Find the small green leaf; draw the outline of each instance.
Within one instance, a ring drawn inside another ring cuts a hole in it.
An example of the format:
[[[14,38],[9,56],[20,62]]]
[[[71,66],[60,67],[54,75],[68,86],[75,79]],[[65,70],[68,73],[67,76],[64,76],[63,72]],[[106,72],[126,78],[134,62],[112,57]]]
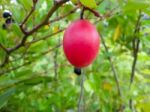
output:
[[[121,26],[118,24],[116,28],[114,33],[113,40],[115,41],[120,37],[121,31]]]
[[[81,3],[85,6],[89,8],[96,8],[97,6],[95,0],[80,0]]]

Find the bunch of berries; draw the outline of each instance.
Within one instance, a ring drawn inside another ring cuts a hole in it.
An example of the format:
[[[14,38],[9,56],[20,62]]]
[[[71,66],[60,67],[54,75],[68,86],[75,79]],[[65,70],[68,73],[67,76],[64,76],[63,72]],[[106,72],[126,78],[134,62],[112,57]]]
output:
[[[6,11],[3,13],[3,17],[5,20],[5,22],[2,27],[3,29],[7,29],[7,26],[11,24],[11,23],[15,21],[12,19],[12,13],[8,11]]]

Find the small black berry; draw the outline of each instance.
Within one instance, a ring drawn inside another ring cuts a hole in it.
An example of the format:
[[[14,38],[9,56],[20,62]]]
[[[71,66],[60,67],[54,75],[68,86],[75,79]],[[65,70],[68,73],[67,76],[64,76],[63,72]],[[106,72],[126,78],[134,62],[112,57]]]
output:
[[[6,18],[11,17],[11,13],[9,12],[4,12],[3,14],[3,18]]]
[[[6,29],[7,28],[6,24],[3,24],[2,27],[2,29]]]
[[[74,73],[78,75],[81,75],[81,68],[74,68]]]

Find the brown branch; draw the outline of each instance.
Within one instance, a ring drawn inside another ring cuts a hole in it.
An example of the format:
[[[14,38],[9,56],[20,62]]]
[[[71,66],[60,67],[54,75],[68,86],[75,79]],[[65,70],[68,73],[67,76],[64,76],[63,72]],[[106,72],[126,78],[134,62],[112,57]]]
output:
[[[38,42],[42,40],[45,40],[49,38],[58,34],[59,33],[63,32],[65,29],[66,28],[62,29],[56,32],[45,36],[39,39],[34,40],[30,42],[28,42],[24,45],[27,46],[29,47],[31,44]],[[5,60],[0,66],[1,67],[2,67],[7,64],[8,60],[6,57]],[[11,62],[18,61],[16,60],[22,59],[23,56],[20,57],[14,60],[10,61]],[[9,56],[9,55],[8,54],[8,56]],[[7,61],[6,62],[6,60],[7,60]]]
[[[142,15],[141,16],[141,11],[139,11],[139,13],[137,21],[135,26],[135,30],[133,35],[134,37],[132,42],[133,52],[133,57],[134,59],[133,60],[131,72],[130,81],[129,89],[131,89],[131,86],[133,82],[135,74],[135,70],[138,56],[139,48],[140,40],[138,36],[137,38],[137,33],[139,37],[140,27],[140,22]],[[133,101],[130,97],[129,102],[129,106],[132,111],[133,111]]]
[[[132,83],[133,83],[135,71],[136,64],[137,60],[138,54],[139,49],[140,39],[135,39],[134,43],[136,44],[135,48],[136,47],[134,51],[132,52],[134,52],[133,57],[134,55],[134,60],[133,61],[131,73],[130,82],[130,87]]]
[[[102,15],[98,14],[100,13],[92,9],[86,7],[85,11],[86,10],[89,10],[91,12],[97,17],[100,19],[97,21],[101,21],[112,16],[114,12],[114,10],[117,8],[114,8],[111,10]]]
[[[102,20],[102,16],[99,14],[100,13],[90,8],[86,7],[85,6],[85,10],[89,10],[91,12],[97,17],[101,18]]]
[[[24,46],[24,44],[26,41],[27,37],[35,32],[40,28],[45,25],[48,21],[49,19],[58,8],[64,3],[68,1],[69,0],[62,0],[62,1],[53,6],[49,11],[47,15],[43,21],[32,29],[31,31],[28,31],[19,44],[18,44],[14,47],[9,49],[9,52],[12,52],[16,50],[22,46]]]
[[[20,48],[20,47],[24,46],[26,41],[28,37],[29,36],[33,34],[35,32],[40,28],[45,25],[48,21],[49,19],[58,8],[64,3],[70,0],[61,0],[61,1],[55,4],[49,11],[47,15],[43,21],[36,26],[31,30],[29,31],[27,31],[23,34],[25,34],[21,41],[15,46],[11,48],[9,48],[7,49],[9,54],[9,55],[13,52]],[[33,12],[33,8],[31,11],[22,23],[22,26],[20,27],[22,27],[24,23],[25,23],[32,13]],[[4,62],[2,65],[4,66],[5,64]],[[7,58],[8,57],[5,57],[5,61]],[[1,68],[2,66],[0,64],[0,66]]]
[[[26,41],[27,37],[35,32],[40,28],[45,25],[48,21],[49,19],[58,8],[64,3],[68,1],[69,0],[62,0],[62,1],[53,6],[49,11],[47,15],[43,21],[32,29],[31,31],[26,32],[26,34],[21,41],[21,42],[14,47],[9,49],[9,52],[12,52],[16,50],[22,46],[24,46],[24,44]]]
[[[47,24],[49,19],[58,8],[64,3],[70,0],[61,0],[61,1],[55,4],[51,9],[51,11],[50,9],[47,15],[43,21],[32,29],[33,30],[28,31],[28,35],[30,35],[37,31],[38,29]]]
[[[2,48],[8,55],[8,51],[7,48],[5,48],[0,42],[0,48]]]
[[[138,20],[137,20],[135,28],[133,42],[132,40],[133,46],[133,54],[134,60],[133,61],[131,74],[130,81],[130,87],[133,82],[135,72],[135,68],[137,59],[137,55],[139,50],[139,47],[140,41],[138,36],[137,38],[137,33],[139,37],[140,28],[140,21],[142,16],[140,11],[139,13]]]
[[[30,12],[29,13],[24,19],[20,25],[20,28],[22,32],[26,35],[27,35],[27,33],[23,27],[23,26],[27,21],[34,11],[35,9],[36,3],[33,3],[33,6]]]

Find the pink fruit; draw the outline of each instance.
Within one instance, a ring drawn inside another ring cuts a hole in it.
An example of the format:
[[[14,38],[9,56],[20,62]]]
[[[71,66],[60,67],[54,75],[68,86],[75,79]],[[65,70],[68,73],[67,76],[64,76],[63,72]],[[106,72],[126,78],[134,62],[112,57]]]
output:
[[[64,52],[67,58],[72,65],[79,68],[88,66],[90,64],[94,61],[98,53],[100,44],[100,37],[94,25],[92,25],[89,21],[85,20],[78,20],[70,24],[69,26],[66,30],[64,34],[63,42],[63,46]]]

